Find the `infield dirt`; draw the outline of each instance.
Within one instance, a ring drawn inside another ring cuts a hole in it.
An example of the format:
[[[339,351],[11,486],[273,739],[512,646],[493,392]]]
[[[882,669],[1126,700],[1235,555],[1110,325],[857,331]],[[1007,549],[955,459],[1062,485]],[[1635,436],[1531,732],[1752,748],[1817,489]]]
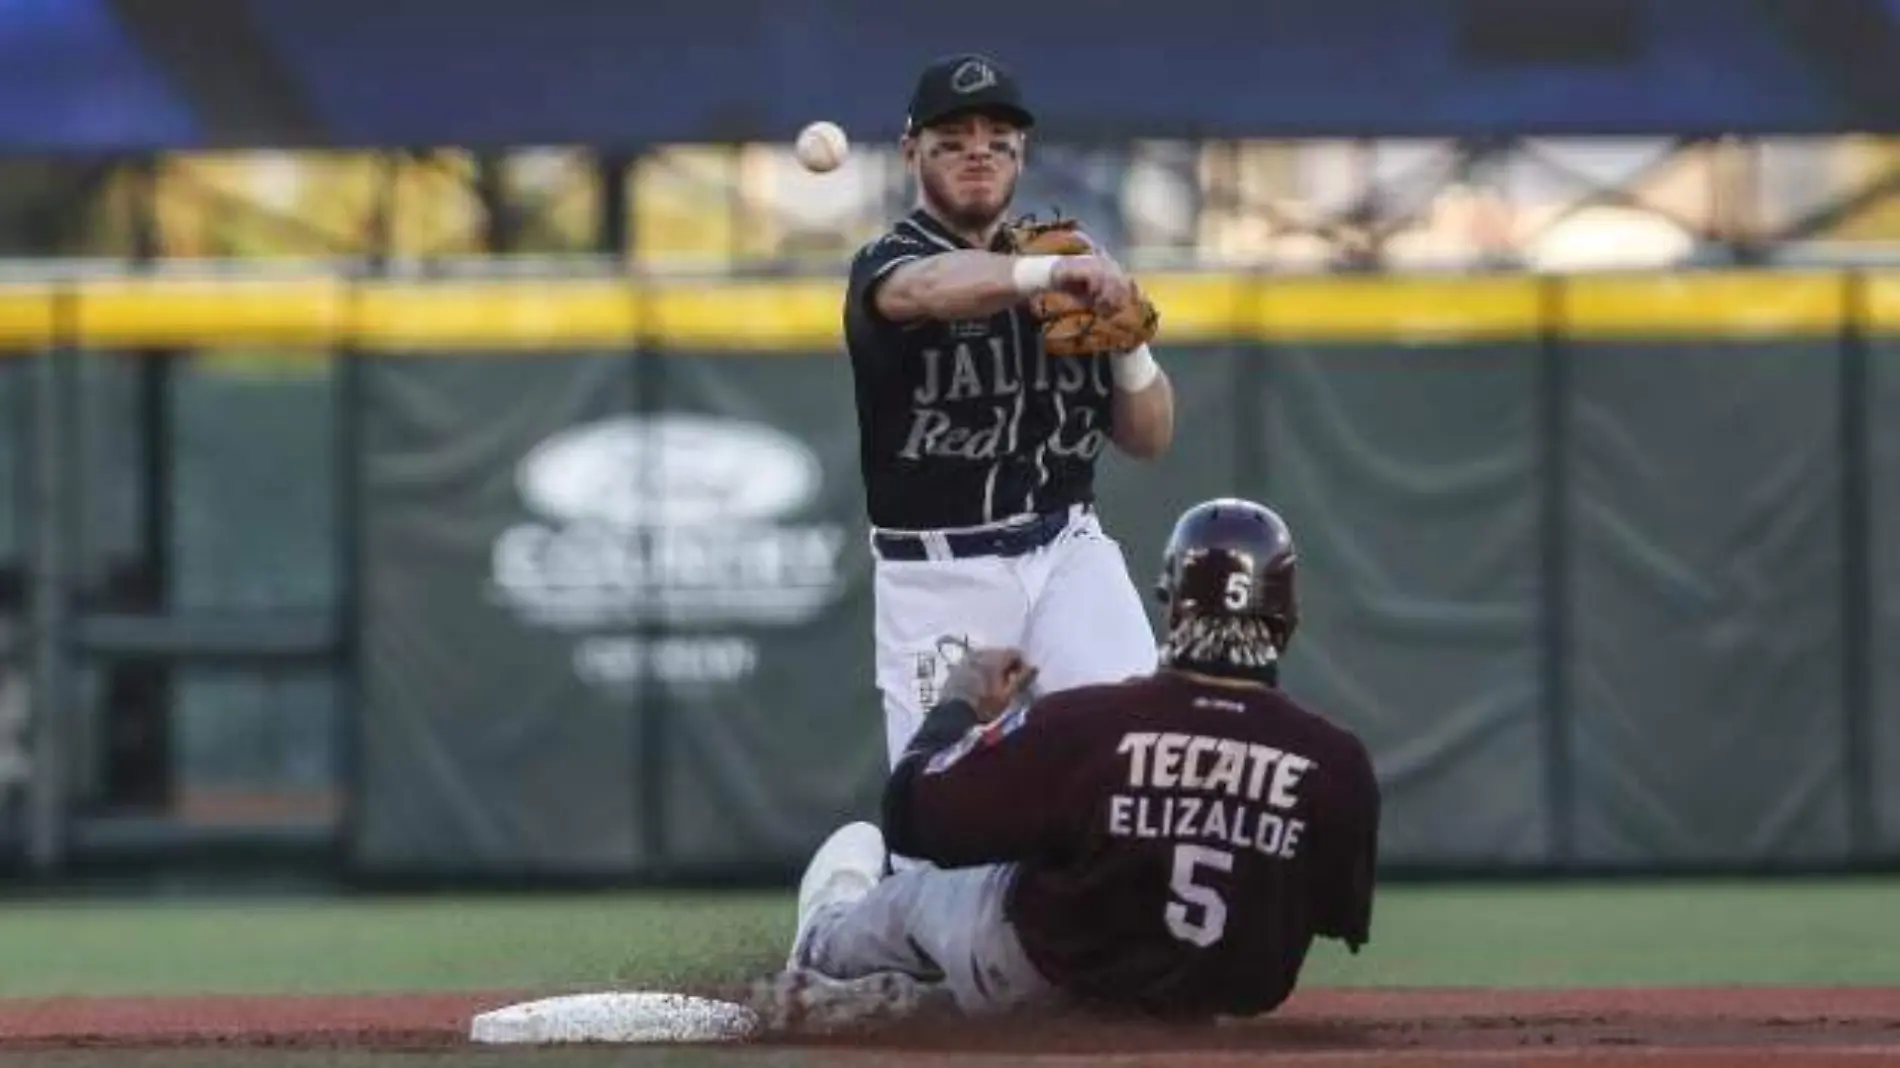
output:
[[[1900,1063],[1900,988],[1731,988],[1644,988],[1549,992],[1469,990],[1316,990],[1298,995],[1279,1012],[1262,1020],[1193,1029],[1099,1021],[913,1024],[846,1036],[772,1040],[699,1050],[691,1064],[757,1066],[794,1063],[983,1065],[1055,1060],[1093,1064],[1177,1066],[1249,1064],[1354,1066],[1396,1063],[1415,1066],[1536,1061],[1596,1065],[1715,1066]],[[112,1064],[161,1062],[125,1056],[136,1051],[194,1052],[193,1063],[300,1063],[313,1050],[358,1061],[352,1055],[482,1053],[484,1064],[503,1054],[467,1044],[467,1027],[473,1014],[554,991],[359,997],[71,998],[0,1001],[0,1057],[37,1053],[60,1065],[110,1050]],[[640,1051],[616,1051],[614,1064],[643,1064]],[[677,1049],[650,1053],[679,1064]]]

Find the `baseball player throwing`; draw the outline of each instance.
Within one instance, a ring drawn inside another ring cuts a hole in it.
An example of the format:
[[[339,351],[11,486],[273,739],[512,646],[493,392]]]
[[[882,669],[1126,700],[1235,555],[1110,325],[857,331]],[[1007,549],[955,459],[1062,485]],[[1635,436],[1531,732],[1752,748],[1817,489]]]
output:
[[[1046,695],[1020,711],[1004,713],[1035,672],[1015,650],[976,650],[960,663],[887,783],[882,833],[866,822],[843,827],[818,851],[800,886],[799,925],[785,975],[816,973],[810,991],[886,975],[940,983],[968,1014],[1067,1004],[1177,1019],[1254,1015],[1274,1009],[1290,995],[1315,937],[1339,938],[1355,952],[1369,939],[1381,794],[1366,749],[1353,733],[1307,710],[1277,687],[1277,666],[1297,625],[1294,542],[1278,514],[1256,503],[1224,499],[1198,505],[1181,516],[1166,553],[1160,592],[1169,612],[1161,669],[1147,677]],[[883,876],[887,846],[936,863]]]
[[[1021,648],[1041,667],[1040,683],[1052,691],[1151,671],[1156,655],[1151,629],[1120,552],[1093,512],[1095,463],[1108,444],[1139,459],[1161,456],[1173,439],[1172,386],[1147,347],[1158,316],[1129,276],[1076,227],[1005,223],[1033,119],[1010,72],[985,56],[961,54],[930,65],[917,81],[901,149],[919,190],[917,208],[855,254],[850,270],[843,324],[854,376],[861,460],[874,553],[876,675],[884,706],[889,760],[895,763],[936,698],[946,670],[945,637]]]

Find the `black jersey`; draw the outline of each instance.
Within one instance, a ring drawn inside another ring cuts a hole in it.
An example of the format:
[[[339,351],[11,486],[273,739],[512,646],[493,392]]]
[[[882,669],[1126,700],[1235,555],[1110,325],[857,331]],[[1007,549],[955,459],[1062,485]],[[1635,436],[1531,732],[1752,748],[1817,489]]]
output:
[[[860,433],[860,459],[870,523],[885,528],[923,530],[979,526],[1031,513],[1047,513],[1094,500],[1095,462],[1109,441],[1114,391],[1110,357],[1050,359],[1043,350],[1037,323],[1024,304],[980,320],[892,322],[878,314],[873,298],[877,285],[903,263],[972,247],[920,209],[859,250],[852,262],[844,312],[845,337],[852,364]]]

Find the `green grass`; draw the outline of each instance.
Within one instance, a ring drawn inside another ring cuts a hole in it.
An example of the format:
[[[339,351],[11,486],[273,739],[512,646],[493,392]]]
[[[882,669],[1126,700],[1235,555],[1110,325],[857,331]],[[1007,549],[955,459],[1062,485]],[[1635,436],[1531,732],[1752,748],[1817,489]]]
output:
[[[682,983],[744,979],[782,960],[795,912],[789,895],[720,893],[284,900],[209,900],[155,904],[87,903],[3,907],[0,918],[0,997],[79,994],[340,993],[416,990],[535,989],[577,984],[639,984],[668,988]]]
[[[659,988],[743,979],[772,968],[783,954],[794,910],[787,894],[671,894],[286,900],[245,899],[155,903],[92,902],[0,905],[0,996],[99,994],[314,993],[543,988],[614,985]],[[1900,984],[1900,880],[1768,882],[1601,883],[1522,887],[1390,887],[1380,894],[1372,943],[1358,958],[1323,942],[1306,977],[1305,986],[1591,986],[1653,984]]]
[[[1900,985],[1900,880],[1750,882],[1592,883],[1522,887],[1409,887],[1382,894],[1375,909],[1374,939],[1356,959],[1331,942],[1316,953],[1305,983],[1332,986],[1511,986],[1558,987],[1653,985]]]

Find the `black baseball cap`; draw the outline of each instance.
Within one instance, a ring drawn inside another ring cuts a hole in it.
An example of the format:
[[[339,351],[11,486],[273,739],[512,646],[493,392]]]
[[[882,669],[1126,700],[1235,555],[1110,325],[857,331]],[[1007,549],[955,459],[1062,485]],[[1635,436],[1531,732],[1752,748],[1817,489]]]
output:
[[[1034,116],[1023,103],[1019,84],[1011,72],[1001,64],[981,54],[965,53],[938,59],[925,68],[918,79],[908,111],[907,133],[933,125],[958,114],[975,111],[996,114],[1025,129],[1034,125]]]

